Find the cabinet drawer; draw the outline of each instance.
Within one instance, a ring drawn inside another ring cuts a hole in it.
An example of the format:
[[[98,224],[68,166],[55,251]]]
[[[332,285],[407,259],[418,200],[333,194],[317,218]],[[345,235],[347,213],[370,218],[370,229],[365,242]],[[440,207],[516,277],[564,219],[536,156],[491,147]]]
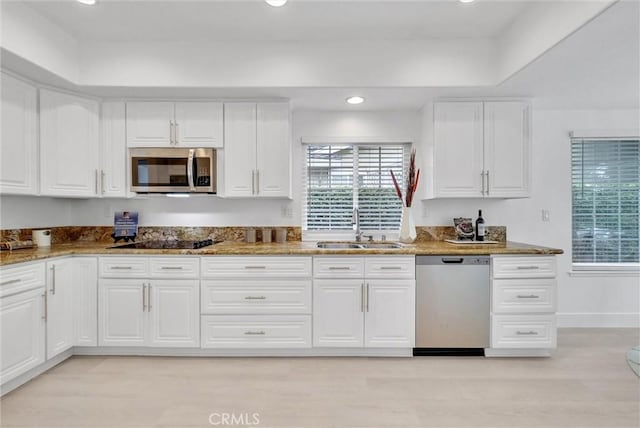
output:
[[[7,267],[0,269],[0,297],[7,296],[35,288],[41,287],[45,285],[45,267],[44,263],[36,263],[34,264],[22,265],[11,267]]]
[[[493,278],[499,279],[508,278],[552,278],[556,276],[556,260],[555,256],[528,256],[524,257],[493,257],[491,261]]]
[[[365,274],[366,278],[382,278],[405,279],[415,279],[415,257],[402,257],[394,256],[388,257],[382,256],[380,257],[369,257],[365,258]]]
[[[219,257],[210,257],[202,259],[202,263],[201,272],[203,277],[214,278],[248,278],[252,277],[267,278],[300,277],[311,277],[311,257],[268,257],[263,256],[253,257],[229,257],[221,256]]]
[[[254,280],[202,280],[201,310],[203,314],[311,314],[311,280],[300,280],[256,279]]]
[[[311,346],[311,317],[307,315],[299,316],[260,316],[206,315],[202,317],[201,334],[201,348],[307,348]]]
[[[555,315],[492,315],[491,320],[492,327],[491,344],[492,348],[556,348],[556,322]]]
[[[364,278],[364,258],[360,257],[314,257],[313,269],[314,277],[317,278]]]
[[[149,262],[147,257],[101,257],[99,260],[99,277],[110,278],[120,277],[129,278],[149,277]]]
[[[150,271],[150,276],[154,278],[172,278],[176,277],[181,278],[195,278],[199,277],[199,259],[195,257],[190,258],[174,257],[155,257],[149,259]]]
[[[492,312],[497,313],[544,313],[555,312],[556,308],[556,279],[540,278],[542,279],[514,279],[492,280]]]

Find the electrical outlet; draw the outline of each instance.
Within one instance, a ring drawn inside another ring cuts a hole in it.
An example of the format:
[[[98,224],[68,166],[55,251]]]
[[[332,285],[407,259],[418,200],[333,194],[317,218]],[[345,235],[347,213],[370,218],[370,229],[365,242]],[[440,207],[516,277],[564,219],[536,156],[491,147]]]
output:
[[[550,214],[549,210],[546,209],[542,209],[541,215],[542,217],[542,221],[545,222],[549,222],[550,220]]]
[[[283,205],[282,207],[281,205],[281,216],[284,218],[293,218],[293,209],[292,207],[287,205]]]

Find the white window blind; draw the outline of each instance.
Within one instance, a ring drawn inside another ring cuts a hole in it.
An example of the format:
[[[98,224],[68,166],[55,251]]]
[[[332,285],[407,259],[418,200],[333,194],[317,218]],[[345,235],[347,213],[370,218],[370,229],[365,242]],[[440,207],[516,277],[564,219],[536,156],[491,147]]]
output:
[[[572,246],[573,262],[577,264],[614,264],[639,263],[640,231],[640,143],[638,139],[629,140],[575,139],[571,139],[572,182]]]
[[[310,231],[352,230],[353,208],[360,208],[361,230],[399,230],[402,204],[397,197],[389,171],[393,170],[399,182],[403,183],[408,162],[409,144],[379,145],[319,145],[305,145],[305,162],[304,169],[306,182],[304,204],[304,229]]]

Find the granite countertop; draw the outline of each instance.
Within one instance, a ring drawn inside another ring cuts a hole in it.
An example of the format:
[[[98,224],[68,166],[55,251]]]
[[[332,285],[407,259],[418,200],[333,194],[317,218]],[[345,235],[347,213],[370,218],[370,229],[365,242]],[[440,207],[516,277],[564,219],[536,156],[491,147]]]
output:
[[[0,253],[0,266],[70,255],[97,255],[101,256],[112,255],[147,255],[151,256],[164,255],[305,255],[378,255],[382,254],[431,255],[455,255],[528,254],[543,255],[562,254],[563,250],[534,245],[512,242],[507,242],[495,244],[470,244],[460,245],[439,241],[428,241],[405,245],[401,248],[395,249],[318,249],[315,242],[292,241],[284,243],[248,243],[233,241],[227,241],[201,249],[159,249],[155,250],[126,248],[120,249],[110,249],[110,242],[96,242],[76,241],[71,243],[55,244],[48,248],[23,249]]]

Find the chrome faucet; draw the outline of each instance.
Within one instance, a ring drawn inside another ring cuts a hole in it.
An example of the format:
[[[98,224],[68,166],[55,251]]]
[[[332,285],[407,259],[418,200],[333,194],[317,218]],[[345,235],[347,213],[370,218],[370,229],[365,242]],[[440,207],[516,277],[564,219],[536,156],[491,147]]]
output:
[[[355,225],[355,238],[356,242],[361,242],[363,233],[360,229],[360,219],[359,210],[360,209],[356,208],[353,210],[352,225]]]

